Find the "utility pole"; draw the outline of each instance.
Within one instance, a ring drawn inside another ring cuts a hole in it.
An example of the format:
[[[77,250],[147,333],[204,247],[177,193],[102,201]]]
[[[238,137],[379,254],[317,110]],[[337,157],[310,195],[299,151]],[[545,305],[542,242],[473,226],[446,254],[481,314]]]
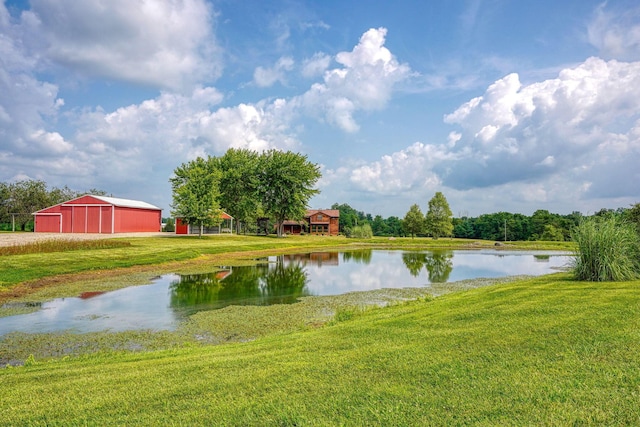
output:
[[[504,240],[506,243],[507,239],[507,221],[505,218],[504,223]]]

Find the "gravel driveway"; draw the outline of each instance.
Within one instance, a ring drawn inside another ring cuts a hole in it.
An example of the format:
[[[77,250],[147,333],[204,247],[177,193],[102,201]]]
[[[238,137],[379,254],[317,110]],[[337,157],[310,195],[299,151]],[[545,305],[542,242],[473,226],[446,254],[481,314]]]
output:
[[[27,244],[32,242],[48,240],[89,240],[115,238],[147,237],[160,236],[167,237],[176,235],[172,233],[162,233],[158,232],[144,233],[118,233],[114,234],[80,233],[44,233],[22,232],[12,233],[14,232],[0,233],[0,246],[10,246],[14,245]]]

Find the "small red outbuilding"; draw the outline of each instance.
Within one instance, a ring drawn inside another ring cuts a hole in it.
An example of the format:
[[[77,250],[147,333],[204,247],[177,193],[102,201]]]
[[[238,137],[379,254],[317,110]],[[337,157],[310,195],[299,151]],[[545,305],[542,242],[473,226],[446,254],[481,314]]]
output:
[[[34,232],[75,233],[101,233],[106,234],[132,232],[161,232],[161,209],[145,202],[104,196],[86,195],[41,210],[34,213]]]
[[[232,233],[233,227],[233,217],[226,213],[227,212],[222,211],[220,215],[222,222],[219,226],[205,227],[201,230],[203,234],[213,234]],[[175,223],[175,234],[200,234],[200,227],[197,225],[190,225],[182,222],[182,218],[176,218]]]

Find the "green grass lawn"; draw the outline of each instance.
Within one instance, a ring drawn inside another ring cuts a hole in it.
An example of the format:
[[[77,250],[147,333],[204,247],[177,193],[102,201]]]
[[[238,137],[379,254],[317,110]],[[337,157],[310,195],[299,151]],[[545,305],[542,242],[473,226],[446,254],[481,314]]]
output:
[[[346,320],[298,332],[276,334],[250,342],[217,346],[199,346],[144,353],[104,353],[45,362],[30,361],[26,367],[0,369],[0,425],[236,425],[240,426],[321,425],[640,425],[640,282],[595,283],[573,282],[567,274],[557,274],[361,312]]]

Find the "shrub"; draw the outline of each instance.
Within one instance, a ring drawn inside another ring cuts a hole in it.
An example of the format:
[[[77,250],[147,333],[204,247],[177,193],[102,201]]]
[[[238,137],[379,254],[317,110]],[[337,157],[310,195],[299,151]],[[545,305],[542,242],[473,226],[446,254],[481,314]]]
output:
[[[577,280],[594,281],[598,282],[605,281],[617,281],[632,280],[640,277],[640,247],[637,234],[634,225],[629,223],[618,220],[614,217],[592,217],[581,222],[573,231],[572,238],[577,247],[573,262],[573,271]]]
[[[168,218],[163,229],[164,232],[175,232],[175,219],[171,218]]]
[[[350,232],[349,237],[356,238],[363,238],[367,239],[373,237],[373,234],[371,226],[369,224],[365,224],[361,226],[356,226],[352,228]]]

